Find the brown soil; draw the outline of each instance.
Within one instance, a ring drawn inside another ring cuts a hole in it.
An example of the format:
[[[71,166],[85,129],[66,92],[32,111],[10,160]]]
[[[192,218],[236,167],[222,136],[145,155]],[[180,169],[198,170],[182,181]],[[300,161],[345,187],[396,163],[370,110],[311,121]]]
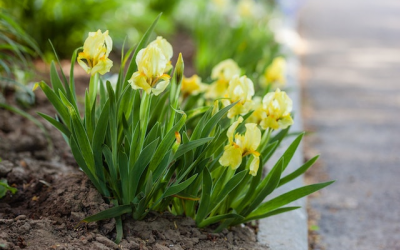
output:
[[[128,217],[124,217],[124,238],[119,245],[114,243],[115,236],[115,223],[114,219],[86,224],[79,224],[79,221],[88,216],[106,209],[110,207],[82,173],[59,174],[43,176],[46,180],[39,178],[31,178],[28,182],[14,185],[20,190],[13,197],[9,195],[0,201],[0,246],[6,249],[125,249],[239,249],[263,249],[267,248],[257,244],[254,232],[248,227],[235,227],[230,230],[225,230],[221,233],[213,233],[213,228],[198,229],[192,219],[173,215],[168,213],[162,214],[151,213],[144,221],[135,221]],[[30,178],[19,171],[19,177],[26,179]],[[12,173],[21,167],[14,166]],[[11,162],[5,161],[6,165]]]
[[[218,233],[213,233],[213,228],[198,229],[192,219],[174,216],[168,213],[162,214],[152,213],[142,221],[135,221],[127,217],[123,218],[124,224],[124,238],[118,246],[114,241],[116,236],[114,219],[86,224],[77,224],[80,220],[110,207],[96,190],[87,178],[79,169],[68,147],[60,133],[48,123],[40,119],[49,132],[54,146],[50,148],[44,135],[33,123],[22,117],[6,110],[0,109],[0,156],[3,160],[0,164],[0,178],[6,178],[10,184],[19,190],[14,196],[8,192],[6,196],[0,200],[0,249],[152,249],[156,250],[169,249],[270,249],[266,246],[257,243],[254,230],[247,226],[237,227]],[[41,91],[37,91],[37,105],[26,112],[38,118],[37,111],[49,114],[55,114],[54,110]]]

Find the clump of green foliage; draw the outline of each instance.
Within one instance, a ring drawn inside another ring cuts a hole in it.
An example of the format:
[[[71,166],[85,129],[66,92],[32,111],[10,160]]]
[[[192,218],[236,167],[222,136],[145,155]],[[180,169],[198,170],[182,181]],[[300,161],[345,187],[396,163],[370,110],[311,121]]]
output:
[[[292,120],[290,116],[291,100],[282,92],[278,91],[264,97],[266,106],[259,111],[266,112],[261,122],[249,122],[253,113],[248,105],[252,103],[251,97],[254,93],[250,79],[236,75],[231,79],[226,91],[232,94],[223,100],[217,99],[209,106],[204,106],[205,101],[188,104],[181,94],[184,66],[181,54],[173,68],[171,61],[173,47],[164,39],[160,37],[148,44],[150,37],[158,18],[137,45],[122,56],[118,79],[114,87],[110,81],[103,82],[100,77],[111,69],[113,63],[108,57],[112,47],[112,40],[108,33],[99,31],[90,33],[83,46],[73,53],[69,80],[58,74],[54,62],[51,68],[51,86],[43,82],[38,84],[58,112],[56,117],[39,114],[60,130],[68,143],[77,162],[98,190],[114,207],[82,220],[87,222],[116,217],[117,225],[117,243],[122,239],[122,214],[130,214],[134,219],[141,220],[152,210],[162,212],[167,211],[192,217],[200,228],[219,222],[218,231],[227,227],[293,210],[299,207],[285,206],[291,202],[327,186],[333,182],[320,183],[301,187],[270,200],[264,201],[275,189],[301,175],[317,160],[317,156],[286,176],[282,176],[304,134],[298,136],[264,178],[262,168],[287,134]],[[85,94],[85,104],[83,110],[78,107],[74,81],[74,65],[76,60],[91,76],[88,89]],[[234,99],[237,94],[245,97],[246,101]],[[274,110],[271,100],[278,103],[280,108]],[[238,91],[229,91],[232,87]],[[278,114],[273,117],[270,112]]]
[[[179,1],[168,2],[155,0],[99,0],[95,1],[91,0],[72,1],[54,0],[25,0],[21,1],[9,0],[3,0],[0,4],[0,8],[6,9],[22,27],[39,45],[40,50],[43,51],[46,60],[53,59],[52,47],[47,40],[51,40],[54,47],[58,52],[60,58],[68,58],[72,53],[80,44],[85,34],[89,31],[95,28],[107,29],[113,32],[117,47],[121,48],[124,39],[130,42],[139,40],[148,27],[158,15],[160,10],[168,12],[169,9],[173,9]],[[171,34],[173,31],[173,23],[165,18],[160,23],[165,34]]]

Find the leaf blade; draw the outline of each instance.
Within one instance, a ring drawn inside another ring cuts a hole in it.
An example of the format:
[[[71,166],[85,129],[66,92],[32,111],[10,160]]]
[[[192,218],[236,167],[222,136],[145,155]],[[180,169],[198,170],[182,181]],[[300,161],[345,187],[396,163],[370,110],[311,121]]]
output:
[[[87,217],[80,222],[85,222],[87,223],[102,220],[118,217],[119,216],[127,213],[131,213],[132,211],[131,205],[123,205],[119,206],[113,207],[103,211],[91,216]]]
[[[295,189],[279,196],[273,199],[261,204],[258,208],[251,213],[248,217],[258,216],[269,211],[272,211],[278,208],[296,200],[310,194],[323,188],[333,183],[335,181],[331,181],[322,183],[314,184],[313,184]]]

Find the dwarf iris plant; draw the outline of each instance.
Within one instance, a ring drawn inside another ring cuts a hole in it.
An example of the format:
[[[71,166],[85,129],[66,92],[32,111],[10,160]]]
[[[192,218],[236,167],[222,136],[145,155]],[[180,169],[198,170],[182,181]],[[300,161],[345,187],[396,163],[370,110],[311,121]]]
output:
[[[57,111],[56,117],[40,114],[60,131],[68,143],[77,162],[99,192],[115,206],[82,220],[88,222],[111,218],[116,218],[117,242],[122,238],[122,214],[130,214],[135,220],[141,220],[151,211],[169,211],[177,215],[185,215],[193,218],[200,228],[219,222],[218,231],[230,226],[296,209],[297,207],[282,207],[293,201],[327,186],[332,182],[316,184],[299,188],[270,200],[264,201],[273,190],[304,173],[318,158],[313,158],[294,172],[286,176],[282,175],[304,134],[297,137],[267,175],[262,178],[262,168],[287,134],[291,108],[288,100],[276,93],[272,97],[267,95],[264,100],[260,123],[247,123],[254,109],[252,98],[255,93],[250,78],[240,75],[240,70],[232,60],[225,62],[226,70],[214,70],[213,77],[217,95],[211,95],[198,77],[183,79],[184,65],[181,54],[173,67],[171,61],[173,51],[169,42],[160,37],[147,44],[157,19],[132,52],[123,55],[117,84],[114,89],[109,81],[104,82],[99,76],[110,70],[113,63],[108,58],[113,43],[107,32],[90,33],[83,48],[78,48],[73,55],[69,82],[64,75],[60,78],[53,63],[51,67],[51,86],[43,82],[38,84]],[[86,93],[84,109],[80,111],[76,96],[73,69],[76,60],[92,76]],[[271,130],[281,129],[271,137]]]

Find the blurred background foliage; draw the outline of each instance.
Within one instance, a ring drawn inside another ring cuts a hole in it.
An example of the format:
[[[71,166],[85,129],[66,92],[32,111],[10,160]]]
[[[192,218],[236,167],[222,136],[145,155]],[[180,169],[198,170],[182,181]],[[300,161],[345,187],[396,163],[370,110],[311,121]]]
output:
[[[174,7],[173,1],[149,0],[140,1],[124,0],[84,0],[76,1],[54,0],[1,0],[0,7],[7,10],[22,27],[38,43],[40,48],[44,53],[46,59],[52,59],[53,53],[48,40],[51,40],[58,54],[62,58],[69,58],[74,49],[81,46],[89,31],[94,31],[98,29],[104,30],[108,29],[112,35],[116,45],[121,45],[126,36],[128,42],[137,41],[159,13],[159,9],[164,9],[167,14],[169,9]],[[173,24],[167,20],[167,15],[164,15],[156,32],[172,34]],[[164,7],[158,2],[168,2],[172,7]]]
[[[194,58],[194,63],[197,73],[204,78],[210,75],[211,70],[215,65],[223,60],[230,58],[237,62],[247,75],[252,78],[258,78],[261,73],[279,52],[279,45],[275,41],[274,34],[269,25],[270,21],[275,17],[276,6],[273,1],[237,0],[239,1],[227,0],[213,0],[209,1],[195,0],[190,1],[182,1],[175,15],[179,23],[191,36],[194,41],[196,48],[196,55]]]
[[[1,9],[0,12],[0,103],[6,103],[5,92],[10,91],[15,92],[16,101],[22,106],[27,107],[34,103],[34,95],[29,87],[25,86],[33,73],[31,59],[31,58],[40,57],[41,55],[40,49],[34,39],[28,35],[14,19],[12,16],[3,9]]]
[[[271,0],[193,0],[189,1],[175,0],[170,1],[160,0],[84,0],[76,1],[54,0],[1,0],[0,5],[1,13],[8,13],[8,19],[20,27],[13,33],[6,24],[8,20],[1,17],[2,28],[2,37],[19,43],[17,52],[11,53],[13,59],[10,64],[20,65],[26,63],[26,55],[36,57],[41,55],[39,51],[43,51],[43,59],[48,62],[55,58],[49,40],[51,40],[59,57],[69,59],[74,49],[81,46],[89,31],[104,30],[109,30],[114,42],[114,53],[118,54],[121,50],[122,44],[126,42],[126,49],[136,44],[145,31],[161,11],[163,14],[155,30],[157,34],[163,36],[172,41],[176,51],[186,54],[179,37],[189,36],[189,40],[194,47],[190,55],[184,57],[194,60],[184,62],[193,66],[195,72],[202,77],[204,82],[211,82],[210,76],[212,68],[221,61],[230,58],[234,59],[242,69],[244,74],[250,77],[257,84],[259,78],[274,58],[280,55],[279,45],[274,39],[274,29],[271,25],[277,16],[276,3]],[[14,74],[14,79],[29,75],[29,71],[25,70],[22,74]],[[12,70],[0,65],[3,72]],[[2,39],[2,46],[8,46],[7,41]]]

